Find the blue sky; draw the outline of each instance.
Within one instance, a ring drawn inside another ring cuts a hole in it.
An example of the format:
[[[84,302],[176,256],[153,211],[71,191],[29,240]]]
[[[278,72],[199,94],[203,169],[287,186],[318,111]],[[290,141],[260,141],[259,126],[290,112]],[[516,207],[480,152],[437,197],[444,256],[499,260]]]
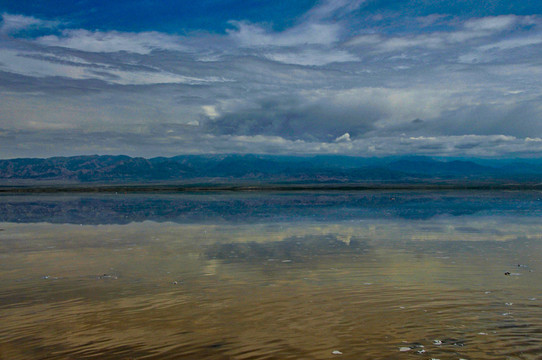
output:
[[[119,1],[0,1],[0,158],[89,154],[125,154],[135,156],[168,156],[187,153],[251,153],[304,154],[334,153],[364,156],[413,154],[443,156],[526,157],[540,156],[542,148],[542,5],[541,1],[426,1],[422,0],[222,1]]]

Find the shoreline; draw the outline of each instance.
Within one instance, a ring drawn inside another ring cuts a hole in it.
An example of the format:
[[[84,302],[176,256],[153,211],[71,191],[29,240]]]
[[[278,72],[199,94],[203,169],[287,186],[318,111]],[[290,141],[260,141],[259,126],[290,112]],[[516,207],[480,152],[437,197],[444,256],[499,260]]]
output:
[[[0,194],[21,193],[148,193],[223,192],[269,192],[282,191],[286,192],[305,191],[402,191],[478,190],[483,191],[492,190],[496,191],[517,190],[542,190],[542,183],[441,183],[390,183],[386,184],[362,183],[348,184],[185,184],[181,185],[169,184],[100,184],[92,185],[88,184],[66,185],[0,185]]]

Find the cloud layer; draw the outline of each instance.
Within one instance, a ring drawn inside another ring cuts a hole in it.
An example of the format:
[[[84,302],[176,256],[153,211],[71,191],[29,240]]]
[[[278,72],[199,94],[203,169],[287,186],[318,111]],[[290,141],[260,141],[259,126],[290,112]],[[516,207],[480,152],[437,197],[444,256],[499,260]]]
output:
[[[1,157],[70,155],[94,153],[118,153],[147,156],[198,153],[244,152],[294,154],[339,153],[364,156],[419,154],[446,156],[539,156],[542,149],[542,87],[542,24],[538,14],[465,15],[442,12],[400,15],[392,9],[378,6],[374,2],[329,0],[317,2],[284,27],[273,27],[273,18],[264,23],[233,17],[222,31],[204,29],[172,34],[148,29],[139,31],[103,30],[76,27],[77,22],[4,12],[0,26],[0,119]]]

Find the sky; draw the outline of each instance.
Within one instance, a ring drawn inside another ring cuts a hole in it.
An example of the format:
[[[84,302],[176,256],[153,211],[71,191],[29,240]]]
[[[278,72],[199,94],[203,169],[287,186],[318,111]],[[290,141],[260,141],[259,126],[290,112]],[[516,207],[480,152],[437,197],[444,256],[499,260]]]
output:
[[[542,153],[542,4],[539,0],[298,0],[294,1],[232,0],[42,0],[0,0],[0,158],[66,156],[90,154],[120,154],[149,157],[187,154],[245,153],[306,155],[321,154],[341,154],[367,157],[397,155],[509,158],[514,157],[539,157]]]

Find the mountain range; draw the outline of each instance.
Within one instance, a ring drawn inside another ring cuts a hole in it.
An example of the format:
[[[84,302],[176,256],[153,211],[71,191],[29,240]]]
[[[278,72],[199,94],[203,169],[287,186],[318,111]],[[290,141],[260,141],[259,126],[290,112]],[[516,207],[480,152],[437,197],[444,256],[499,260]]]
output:
[[[101,155],[44,158],[24,158],[0,160],[0,185],[37,184],[126,184],[169,183],[183,184],[206,183],[295,184],[397,183],[419,183],[498,182],[535,184],[542,181],[542,159],[507,159],[503,160],[487,159],[435,158],[415,156],[403,157],[368,158],[333,155],[301,156],[283,156],[248,154],[229,154],[225,155],[184,155],[166,158],[162,157],[148,158],[123,156]]]

